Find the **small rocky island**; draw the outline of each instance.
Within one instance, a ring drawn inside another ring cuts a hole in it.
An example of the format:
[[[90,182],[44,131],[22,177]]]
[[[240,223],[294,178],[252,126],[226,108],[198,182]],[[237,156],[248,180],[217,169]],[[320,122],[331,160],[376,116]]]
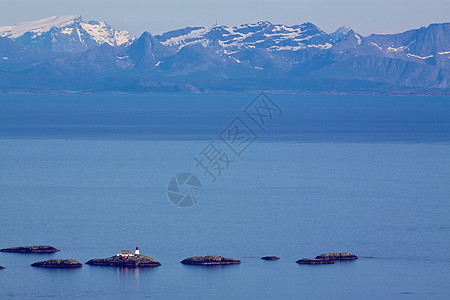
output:
[[[324,259],[312,259],[304,258],[297,261],[295,262],[298,264],[334,264],[335,262],[336,261]]]
[[[46,245],[40,245],[38,246],[24,246],[1,249],[0,248],[0,252],[25,253],[52,253],[60,251],[52,246]]]
[[[6,269],[4,268],[6,267],[0,266],[0,270],[2,269]]]
[[[274,260],[278,260],[281,258],[274,256],[265,256],[260,258],[263,260],[268,260],[272,261]]]
[[[242,261],[236,259],[215,255],[208,255],[206,256],[201,256],[191,257],[187,258],[180,262],[183,264],[192,265],[223,265],[236,264],[240,264],[241,262]]]
[[[97,259],[92,259],[85,263],[89,265],[104,266],[127,267],[132,267],[130,268],[139,267],[156,267],[161,265],[160,263],[151,257],[143,255],[137,255],[129,257],[122,257],[114,256],[109,258]]]
[[[343,253],[327,253],[316,256],[316,259],[335,260],[351,260],[358,259],[358,256],[355,255],[351,253],[345,252]]]
[[[301,264],[333,264],[338,260],[352,260],[357,259],[359,258],[355,255],[351,253],[346,252],[342,253],[336,253],[332,252],[334,253],[327,253],[318,255],[315,259],[310,259],[306,258],[298,260],[296,263]]]
[[[54,268],[79,268],[83,266],[82,263],[74,259],[52,259],[50,260],[42,261],[31,264],[31,266],[35,267]]]
[[[131,252],[127,250],[123,250],[115,256],[109,258],[97,259],[92,259],[85,263],[89,265],[103,266],[126,267],[132,268],[151,267],[156,267],[162,265],[153,258],[145,255],[141,255],[137,246],[135,253],[131,253]]]

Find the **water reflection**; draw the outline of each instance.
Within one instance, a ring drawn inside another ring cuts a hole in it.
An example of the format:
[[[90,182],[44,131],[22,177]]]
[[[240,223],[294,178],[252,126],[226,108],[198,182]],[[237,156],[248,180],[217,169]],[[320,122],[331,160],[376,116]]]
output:
[[[135,279],[136,282],[139,282],[141,274],[144,274],[149,272],[153,269],[152,267],[146,268],[134,268],[118,267],[120,268],[116,268],[116,274],[122,279]]]
[[[226,264],[224,265],[183,265],[184,268],[189,268],[201,270],[206,271],[204,270],[213,271],[220,271],[227,268],[239,268],[240,266],[240,264]]]

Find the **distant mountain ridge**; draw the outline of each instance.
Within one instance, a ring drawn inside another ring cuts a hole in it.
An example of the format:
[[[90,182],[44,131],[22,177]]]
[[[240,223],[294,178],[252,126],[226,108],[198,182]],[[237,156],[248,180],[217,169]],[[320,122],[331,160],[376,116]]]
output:
[[[305,23],[301,25],[290,26],[282,25],[274,25],[269,22],[265,21],[254,24],[249,24],[232,27],[222,26],[214,26],[210,28],[200,27],[188,27],[184,29],[165,33],[155,37],[164,44],[180,48],[188,45],[200,43],[204,46],[208,46],[215,42],[220,46],[229,52],[241,49],[266,49],[270,51],[294,50],[302,50],[308,47],[316,47],[322,49],[326,49],[332,46],[330,43],[332,40],[330,36],[314,25],[310,23]]]
[[[265,21],[231,27],[217,25],[209,27],[188,27],[154,36],[147,31],[137,39],[126,31],[118,31],[104,22],[92,21],[84,22],[80,16],[53,17],[33,22],[25,22],[12,26],[0,26],[0,91],[67,91],[176,92],[249,92],[262,90],[278,92],[375,93],[388,93],[450,94],[450,23],[436,24],[396,34],[374,34],[364,37],[355,32],[349,26],[344,26],[329,34],[311,23],[289,26]]]

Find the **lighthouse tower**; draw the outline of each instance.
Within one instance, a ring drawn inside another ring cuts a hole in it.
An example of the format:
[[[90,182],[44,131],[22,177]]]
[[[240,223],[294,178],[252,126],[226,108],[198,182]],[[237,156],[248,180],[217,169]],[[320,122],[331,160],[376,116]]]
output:
[[[138,246],[137,248],[136,246],[135,255],[139,255],[140,254]]]

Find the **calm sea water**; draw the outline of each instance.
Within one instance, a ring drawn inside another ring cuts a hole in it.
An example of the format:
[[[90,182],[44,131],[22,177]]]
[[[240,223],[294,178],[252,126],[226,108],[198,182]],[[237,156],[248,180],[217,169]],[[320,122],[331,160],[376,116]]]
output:
[[[450,295],[450,203],[450,100],[442,97],[304,96],[272,95],[272,99],[284,109],[283,116],[270,122],[265,133],[250,122],[242,111],[255,95],[0,95],[0,248],[23,245],[50,244],[62,250],[56,254],[34,255],[0,253],[0,265],[8,268],[0,271],[0,298],[32,299],[37,298],[95,298],[226,299],[230,298],[361,299],[448,299]],[[194,158],[212,141],[221,146],[218,134],[238,115],[248,124],[259,137],[240,157],[229,155],[234,161],[213,184],[195,164]],[[146,269],[122,269],[88,266],[75,270],[50,270],[29,267],[32,262],[53,258],[73,258],[85,263],[90,258],[109,257],[122,250],[137,247],[162,263],[162,267]],[[178,172],[193,172],[201,180],[204,188],[200,201],[190,208],[178,208],[167,199],[167,183]],[[187,256],[215,254],[242,259],[242,265],[209,268],[181,265],[180,261]],[[296,265],[295,260],[333,251],[349,251],[361,256],[359,260],[331,265]],[[279,255],[280,261],[261,261],[260,256]]]

